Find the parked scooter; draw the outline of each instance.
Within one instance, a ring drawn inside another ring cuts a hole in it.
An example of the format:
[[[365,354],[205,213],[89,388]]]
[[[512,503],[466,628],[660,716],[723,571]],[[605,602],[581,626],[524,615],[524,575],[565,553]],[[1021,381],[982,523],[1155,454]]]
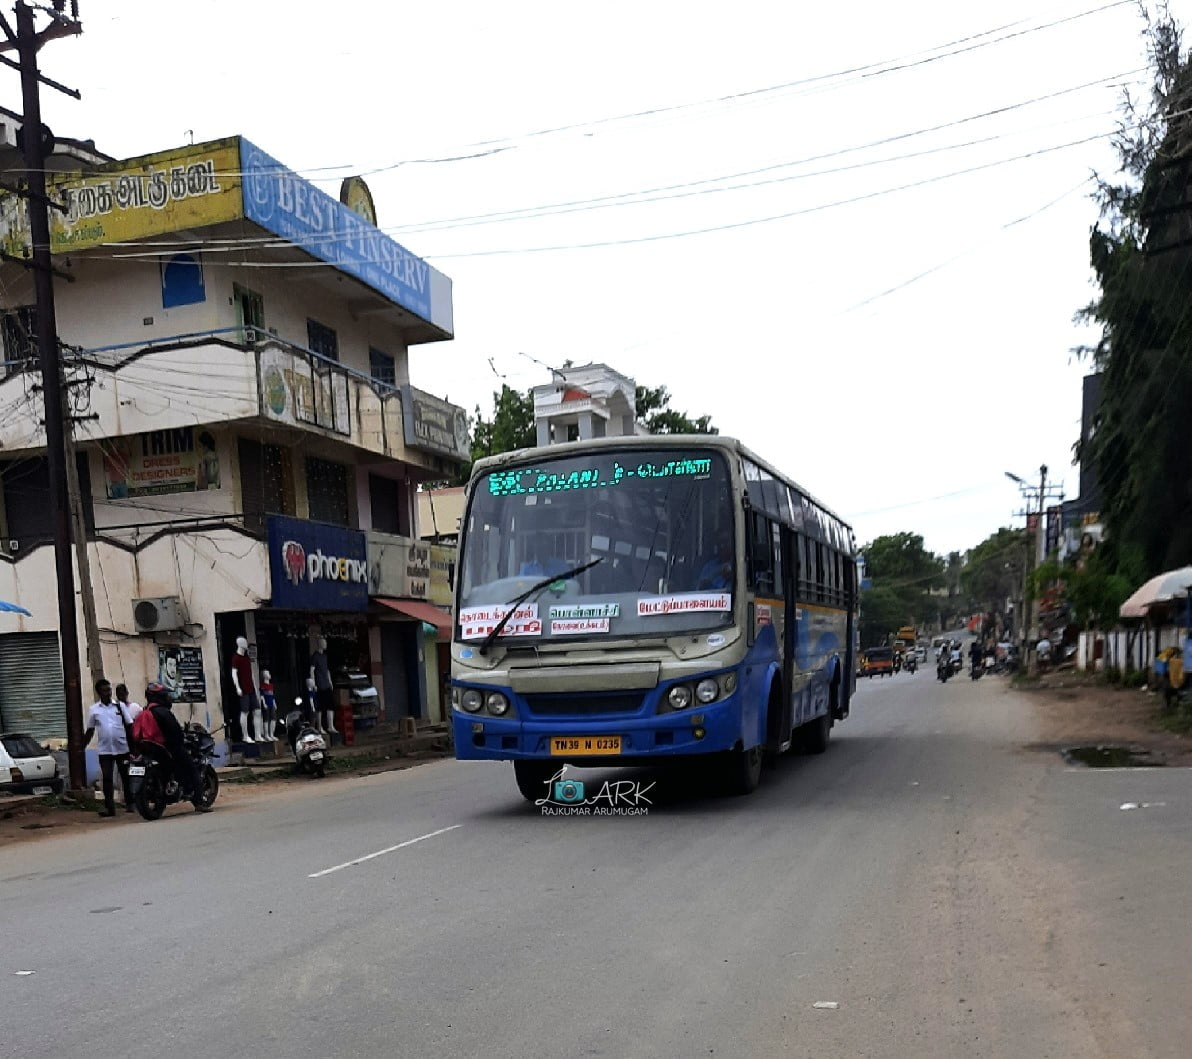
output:
[[[329,759],[327,742],[323,734],[315,728],[304,708],[305,704],[303,698],[295,698],[296,709],[287,714],[285,721],[285,737],[294,756],[295,762],[300,772],[322,778],[325,774],[326,763]]]
[[[161,817],[167,806],[184,800],[182,787],[163,751],[162,758],[148,753],[137,753],[130,758],[129,773],[135,807],[145,820],[155,820]],[[183,727],[183,747],[198,771],[202,785],[201,804],[209,808],[216,799],[219,788],[219,778],[212,763],[215,757],[214,733],[209,733],[201,724],[187,722]]]

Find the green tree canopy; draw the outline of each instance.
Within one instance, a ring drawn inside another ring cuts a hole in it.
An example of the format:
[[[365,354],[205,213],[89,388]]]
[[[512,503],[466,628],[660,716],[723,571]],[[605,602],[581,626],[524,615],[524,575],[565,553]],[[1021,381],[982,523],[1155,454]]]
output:
[[[636,390],[636,420],[652,434],[719,434],[718,428],[711,425],[711,415],[703,415],[693,419],[686,414],[670,408],[671,395],[665,386],[653,388],[637,385]]]
[[[944,585],[944,561],[925,549],[922,535],[907,532],[875,538],[861,549],[866,561],[866,573],[873,585],[861,595],[861,642],[867,646],[881,643],[902,625],[909,623],[919,625],[928,620],[936,620],[940,610],[940,601],[932,596],[932,591]]]
[[[1104,374],[1101,405],[1095,432],[1077,445],[1078,456],[1095,464],[1105,499],[1101,513],[1107,529],[1105,568],[1136,584],[1159,571],[1192,562],[1192,447],[1189,443],[1188,418],[1192,402],[1192,208],[1186,191],[1192,182],[1192,68],[1182,50],[1181,31],[1163,6],[1154,20],[1143,10],[1153,84],[1148,100],[1126,95],[1115,143],[1121,166],[1116,182],[1097,180],[1101,219],[1092,231],[1089,251],[1101,294],[1077,316],[1102,328],[1097,344],[1081,349]]]
[[[962,591],[973,609],[983,612],[1003,612],[1008,599],[1015,599],[1021,595],[1023,571],[1026,560],[1026,536],[1024,530],[1003,527],[969,550],[961,576]]]

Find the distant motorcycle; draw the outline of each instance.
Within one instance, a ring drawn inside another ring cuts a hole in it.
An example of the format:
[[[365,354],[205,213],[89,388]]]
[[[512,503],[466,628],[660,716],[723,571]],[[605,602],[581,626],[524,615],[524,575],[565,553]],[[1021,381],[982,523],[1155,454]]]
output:
[[[945,683],[953,674],[951,663],[949,659],[942,659],[937,666],[937,679]]]
[[[974,681],[980,679],[984,672],[984,668],[983,661],[979,659],[974,659],[970,667],[970,678]]]
[[[912,654],[907,656],[905,663],[905,667],[908,673],[913,674],[917,671],[917,658]]]

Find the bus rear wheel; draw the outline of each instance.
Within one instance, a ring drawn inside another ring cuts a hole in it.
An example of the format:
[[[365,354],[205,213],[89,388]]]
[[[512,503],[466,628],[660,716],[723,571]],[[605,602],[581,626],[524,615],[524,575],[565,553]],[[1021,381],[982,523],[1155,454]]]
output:
[[[548,785],[558,769],[554,762],[534,760],[517,760],[513,762],[516,781],[519,791],[526,800],[535,803],[547,797],[549,793]]]
[[[801,737],[802,749],[804,753],[812,755],[822,754],[827,750],[832,726],[832,719],[829,713],[825,714],[802,726]]]
[[[748,795],[754,792],[760,784],[763,762],[763,747],[759,745],[749,749],[730,751],[726,765],[725,776],[729,793],[735,795]]]

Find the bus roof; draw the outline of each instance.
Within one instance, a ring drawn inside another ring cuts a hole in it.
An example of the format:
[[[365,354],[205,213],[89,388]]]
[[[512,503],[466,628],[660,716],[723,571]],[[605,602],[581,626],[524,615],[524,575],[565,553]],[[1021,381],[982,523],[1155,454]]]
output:
[[[720,435],[685,435],[669,434],[608,437],[553,444],[549,446],[518,449],[482,458],[473,465],[469,489],[476,478],[495,469],[531,462],[544,458],[557,459],[593,451],[650,448],[689,448],[695,446],[720,449],[754,464],[798,494],[804,501],[838,524],[851,554],[856,552],[855,538],[851,525],[793,480],[754,453],[737,439]]]

